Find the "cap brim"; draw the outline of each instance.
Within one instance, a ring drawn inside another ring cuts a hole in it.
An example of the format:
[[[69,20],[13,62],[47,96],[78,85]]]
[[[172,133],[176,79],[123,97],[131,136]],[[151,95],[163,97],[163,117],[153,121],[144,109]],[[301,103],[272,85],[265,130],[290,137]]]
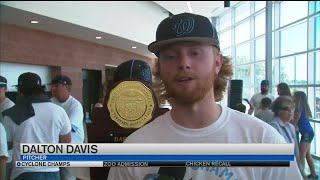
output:
[[[181,38],[177,38],[166,40],[160,41],[156,41],[152,43],[148,46],[149,51],[155,53],[155,54],[165,46],[171,44],[175,43],[188,41],[193,42],[197,42],[204,43],[216,46],[219,46],[219,42],[216,40],[211,38],[197,37],[183,37]]]

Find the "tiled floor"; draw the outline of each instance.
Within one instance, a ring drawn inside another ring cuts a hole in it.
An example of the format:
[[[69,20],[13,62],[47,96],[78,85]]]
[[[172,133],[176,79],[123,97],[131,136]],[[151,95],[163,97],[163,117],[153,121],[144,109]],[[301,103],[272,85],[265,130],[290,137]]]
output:
[[[320,179],[320,160],[315,158],[314,157],[314,162],[316,174],[319,176]],[[305,173],[306,175],[310,174],[310,171],[308,166],[306,162],[305,169]]]

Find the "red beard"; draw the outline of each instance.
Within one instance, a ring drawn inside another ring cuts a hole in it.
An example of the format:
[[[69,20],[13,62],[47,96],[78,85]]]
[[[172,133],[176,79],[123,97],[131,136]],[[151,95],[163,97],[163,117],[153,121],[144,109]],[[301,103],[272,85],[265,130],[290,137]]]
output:
[[[203,99],[213,87],[215,75],[214,71],[212,70],[207,76],[201,79],[200,78],[189,73],[183,74],[183,76],[188,76],[194,78],[191,83],[186,86],[180,86],[167,81],[163,80],[166,90],[170,97],[175,100],[176,103],[185,105],[192,104]]]

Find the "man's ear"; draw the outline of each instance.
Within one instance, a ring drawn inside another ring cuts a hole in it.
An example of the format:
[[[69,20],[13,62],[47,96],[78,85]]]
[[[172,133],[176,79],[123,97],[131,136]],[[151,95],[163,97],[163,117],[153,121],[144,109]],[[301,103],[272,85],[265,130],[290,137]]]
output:
[[[154,75],[160,75],[160,68],[159,59],[156,59],[156,62],[153,68],[152,69],[153,72],[151,73]]]
[[[215,74],[218,74],[219,73],[223,63],[223,58],[222,53],[221,55],[218,51],[215,57],[215,63],[214,61],[215,65],[214,69],[215,67]]]

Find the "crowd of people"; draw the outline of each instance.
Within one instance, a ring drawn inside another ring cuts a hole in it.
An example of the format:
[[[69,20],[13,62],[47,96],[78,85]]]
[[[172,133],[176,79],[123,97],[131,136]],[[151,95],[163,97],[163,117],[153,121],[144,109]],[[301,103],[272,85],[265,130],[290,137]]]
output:
[[[316,173],[313,159],[310,152],[310,146],[314,136],[314,131],[309,121],[312,116],[306,93],[302,91],[296,91],[292,94],[290,89],[287,83],[282,82],[277,85],[277,90],[278,96],[275,100],[274,97],[269,91],[270,86],[268,80],[263,80],[261,83],[261,91],[258,93],[252,96],[251,100],[245,100],[248,104],[250,108],[247,113],[251,115],[254,111],[254,116],[271,125],[284,137],[287,143],[293,143],[295,147],[295,154],[298,165],[303,176],[310,179],[319,179],[318,175]],[[306,159],[310,170],[310,175],[304,175],[305,164]]]
[[[65,180],[74,180],[78,177],[85,171],[80,168],[39,167],[16,167],[14,163],[20,159],[20,143],[84,143],[83,110],[81,103],[70,95],[72,83],[69,77],[62,75],[58,75],[52,79],[50,84],[52,87],[52,96],[51,100],[45,93],[46,87],[42,82],[38,74],[27,72],[20,75],[18,79],[18,84],[16,85],[18,92],[15,104],[4,95],[7,88],[7,79],[0,75],[0,108],[1,112],[0,121],[0,131],[1,135],[0,142],[0,153],[1,161],[0,165],[1,179],[29,180],[34,179]]]
[[[221,100],[229,82],[233,75],[233,67],[231,59],[222,55],[220,51],[220,44],[216,29],[207,17],[190,13],[182,13],[165,18],[159,25],[156,32],[156,41],[149,45],[148,49],[158,57],[153,73],[160,92],[160,97],[170,103],[172,109],[136,131],[126,138],[125,143],[261,143],[276,144],[293,143],[295,147],[296,162],[290,162],[290,167],[224,167],[223,172],[218,174],[214,167],[200,168],[186,167],[181,179],[195,180],[220,179],[290,179],[299,180],[305,178],[317,179],[310,150],[310,146],[314,133],[309,121],[311,113],[305,93],[300,91],[295,92],[292,96],[288,87],[285,83],[280,83],[277,88],[279,97],[275,98],[269,91],[270,84],[268,80],[262,80],[261,85],[261,92],[254,95],[248,103],[250,104],[249,115],[215,103]],[[84,141],[83,112],[80,102],[70,95],[72,82],[67,76],[59,75],[51,81],[53,98],[49,99],[45,94],[41,79],[36,73],[24,73],[19,76],[17,85],[19,95],[15,105],[2,95],[6,90],[6,78],[0,77],[1,97],[0,105],[3,116],[0,125],[1,136],[0,140],[1,174],[6,171],[2,167],[9,163],[8,158],[12,157],[11,163],[19,159],[20,143],[80,143]],[[46,179],[53,180],[64,179],[75,179],[74,170],[70,169],[61,169],[61,174],[58,168],[18,168],[8,165],[11,179]],[[159,172],[159,167],[112,167],[109,173],[108,180],[139,180],[151,178]],[[304,172],[305,158],[310,168],[311,174],[306,176]],[[302,135],[298,142],[297,131]],[[12,150],[11,154],[7,152],[6,148]],[[170,171],[176,171],[173,167]]]

